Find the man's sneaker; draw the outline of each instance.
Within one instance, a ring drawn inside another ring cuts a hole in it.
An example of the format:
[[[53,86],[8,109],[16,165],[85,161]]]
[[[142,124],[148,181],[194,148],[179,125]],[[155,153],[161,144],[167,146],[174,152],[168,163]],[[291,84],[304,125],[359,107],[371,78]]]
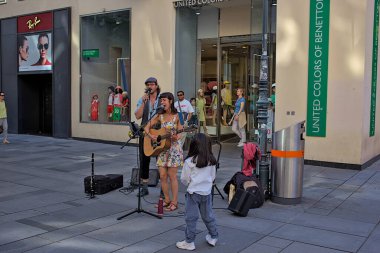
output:
[[[209,245],[210,244],[211,246],[215,246],[218,239],[216,238],[212,238],[210,234],[207,234],[206,237],[206,239]]]
[[[195,246],[194,242],[189,243],[185,240],[183,241],[177,242],[176,245],[177,248],[187,250],[195,250]]]
[[[243,147],[244,145],[244,143],[243,142],[239,142],[237,146],[238,147]]]
[[[143,197],[150,194],[149,193],[149,192],[147,188],[141,188],[139,193],[137,193],[138,198],[139,197]]]
[[[9,141],[5,139],[4,141],[3,139],[3,144],[10,144],[10,142]]]

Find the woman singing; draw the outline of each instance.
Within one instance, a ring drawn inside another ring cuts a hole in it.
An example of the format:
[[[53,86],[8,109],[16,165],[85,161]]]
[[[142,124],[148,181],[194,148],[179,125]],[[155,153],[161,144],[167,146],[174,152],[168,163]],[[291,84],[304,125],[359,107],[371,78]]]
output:
[[[171,133],[171,148],[160,153],[157,158],[157,167],[159,167],[161,186],[165,197],[164,202],[164,207],[166,211],[173,211],[178,209],[178,184],[177,175],[178,167],[183,165],[183,154],[182,145],[180,142],[181,136],[175,132],[178,130],[182,130],[183,128],[179,121],[177,111],[174,106],[174,98],[173,94],[169,92],[165,92],[160,95],[160,103],[164,108],[164,112],[155,116],[146,126],[144,130],[151,139],[156,140],[157,136],[150,133],[151,127],[158,123],[161,123],[161,127],[166,129],[167,133]],[[172,194],[172,199],[170,199],[168,182],[167,180],[169,176]]]

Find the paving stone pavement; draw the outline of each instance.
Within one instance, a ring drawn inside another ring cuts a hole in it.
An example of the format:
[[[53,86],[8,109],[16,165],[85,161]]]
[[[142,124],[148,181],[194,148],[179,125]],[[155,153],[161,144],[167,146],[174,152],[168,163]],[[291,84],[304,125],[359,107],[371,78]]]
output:
[[[132,168],[137,167],[137,148],[130,145],[121,150],[119,145],[115,145],[66,139],[26,135],[10,135],[11,145],[0,145],[0,252],[28,252],[32,253],[111,252],[123,253],[136,252],[184,252],[175,247],[176,242],[184,239],[185,224],[183,215],[185,186],[180,186],[179,200],[181,204],[179,210],[172,213],[166,213],[162,220],[143,213],[136,213],[118,221],[117,218],[134,210],[137,206],[136,191],[129,193],[116,190],[103,195],[97,195],[95,199],[88,199],[84,192],[83,178],[91,173],[91,153],[95,154],[95,174],[124,174],[124,186],[129,186]],[[280,205],[267,201],[262,208],[250,210],[248,217],[237,217],[227,210],[227,202],[218,195],[214,196],[214,205],[220,236],[216,247],[210,247],[204,239],[208,229],[199,221],[197,237],[195,243],[197,252],[241,252],[246,253],[287,252],[324,252],[329,253],[348,252],[371,253],[380,252],[380,161],[361,171],[311,166],[305,166],[303,200],[299,205]],[[216,183],[220,191],[233,174],[240,169],[241,161],[240,155],[241,150],[231,143],[223,143]],[[156,214],[154,205],[159,195],[159,186],[149,188],[151,194],[142,199],[142,209]]]

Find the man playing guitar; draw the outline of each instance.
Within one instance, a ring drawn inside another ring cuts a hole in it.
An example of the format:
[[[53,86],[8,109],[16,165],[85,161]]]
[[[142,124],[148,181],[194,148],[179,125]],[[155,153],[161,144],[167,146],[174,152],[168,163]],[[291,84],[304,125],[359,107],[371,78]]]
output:
[[[145,82],[146,89],[144,95],[138,100],[137,105],[135,112],[136,119],[142,119],[141,125],[145,125],[151,117],[153,114],[154,116],[159,103],[159,99],[158,99],[160,91],[160,87],[158,85],[157,79],[153,77],[149,77]],[[140,172],[140,176],[142,180],[142,185],[141,192],[137,193],[141,196],[149,195],[148,187],[149,177],[149,170],[150,158],[149,156],[145,156],[143,146],[144,141],[144,137],[140,135],[139,143],[140,165],[141,169]]]
[[[180,124],[177,111],[174,106],[174,98],[173,94],[169,92],[165,92],[160,95],[160,102],[164,109],[164,112],[153,117],[151,121],[147,123],[144,129],[147,136],[144,138],[149,138],[154,141],[156,141],[158,136],[151,133],[150,131],[153,126],[158,123],[161,123],[161,127],[165,129],[167,133],[171,133],[170,137],[171,139],[170,148],[162,151],[157,158],[157,165],[159,168],[162,191],[163,191],[165,197],[164,202],[165,211],[173,211],[178,209],[178,184],[177,175],[178,167],[183,165],[183,154],[182,145],[180,140],[181,136],[177,131],[182,131],[183,126]],[[172,200],[170,200],[168,180],[168,176],[171,182]]]

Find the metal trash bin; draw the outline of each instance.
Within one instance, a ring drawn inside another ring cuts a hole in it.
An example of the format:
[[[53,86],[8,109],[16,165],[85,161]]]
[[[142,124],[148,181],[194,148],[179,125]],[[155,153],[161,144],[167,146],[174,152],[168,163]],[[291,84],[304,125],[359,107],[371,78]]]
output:
[[[271,181],[272,195],[271,199],[274,203],[283,204],[297,204],[301,202],[302,197],[303,181],[304,159],[304,136],[305,128],[304,126],[305,120],[289,127],[275,132],[273,142],[273,148],[271,153],[272,159]]]

